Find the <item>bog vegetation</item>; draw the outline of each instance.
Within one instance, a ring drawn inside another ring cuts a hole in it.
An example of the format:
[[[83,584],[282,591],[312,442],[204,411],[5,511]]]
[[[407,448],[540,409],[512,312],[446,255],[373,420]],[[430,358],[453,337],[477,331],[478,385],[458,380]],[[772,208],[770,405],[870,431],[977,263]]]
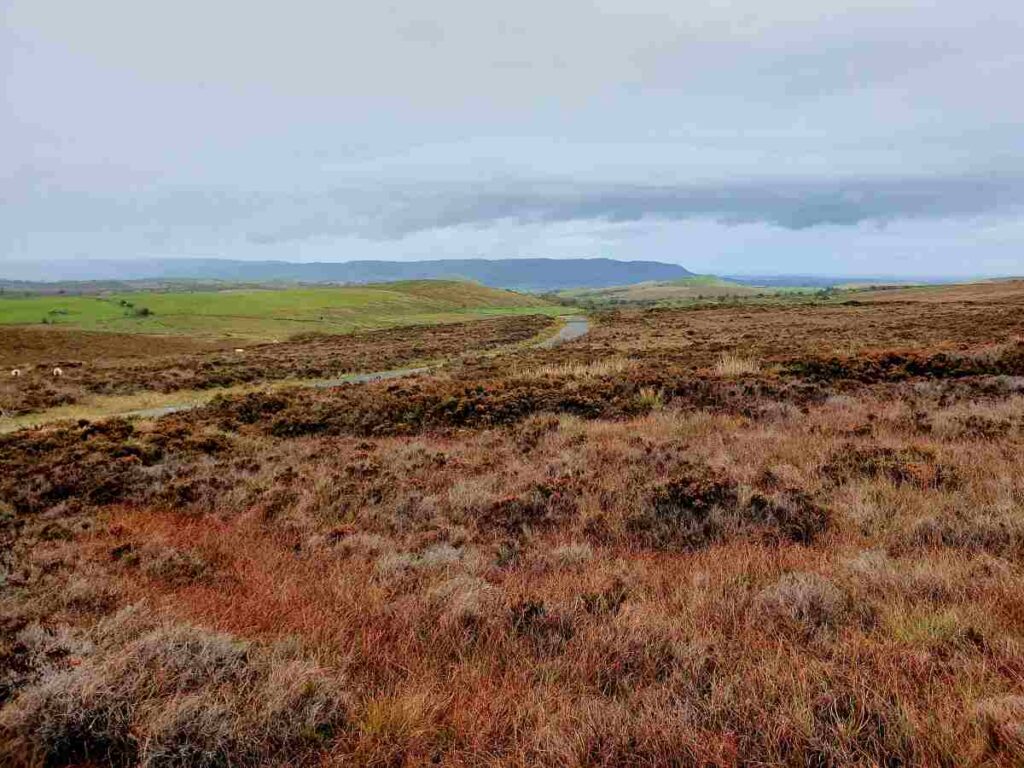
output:
[[[425,356],[453,361],[423,376],[329,389],[279,388],[222,396],[195,410],[158,419],[66,422],[0,437],[0,763],[15,765],[713,765],[1021,765],[1024,756],[1024,283],[859,296],[857,301],[614,311],[593,315],[590,334],[551,350],[527,345],[550,321],[528,317],[283,342],[236,363],[226,350],[180,350],[177,368],[157,358],[101,355],[65,376],[58,386],[92,387],[87,369],[119,370],[123,379],[195,388],[204,376],[274,376],[303,366],[383,368]]]

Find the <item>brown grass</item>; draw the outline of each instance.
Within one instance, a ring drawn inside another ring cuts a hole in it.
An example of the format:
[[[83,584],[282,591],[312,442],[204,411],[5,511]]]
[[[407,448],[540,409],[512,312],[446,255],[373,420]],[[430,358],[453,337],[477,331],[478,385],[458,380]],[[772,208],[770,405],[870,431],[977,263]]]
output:
[[[88,362],[134,359],[138,360],[225,350],[235,344],[230,340],[218,342],[181,336],[127,334],[73,330],[61,328],[3,326],[0,331],[3,343],[0,347],[0,367],[52,367],[54,363],[69,360]]]
[[[231,400],[155,423],[78,425],[0,437],[0,569],[8,589],[0,593],[0,748],[12,764],[411,765],[1019,765],[1024,753],[1024,512],[1024,395],[997,374],[929,365],[897,377],[805,376],[798,364],[820,357],[815,334],[844,340],[857,367],[900,349],[932,361],[945,348],[989,366],[1012,358],[986,353],[1024,321],[1000,300],[935,306],[922,325],[905,314],[909,328],[857,306],[777,309],[744,328],[732,309],[604,316],[594,335],[556,351],[528,351],[465,363],[437,376],[334,392],[286,392]],[[767,362],[760,370],[722,377],[713,368],[723,354]],[[627,368],[600,362],[629,330],[637,332]],[[797,329],[784,338],[770,336],[782,325]]]
[[[727,353],[723,353],[716,362],[713,370],[718,376],[729,377],[739,376],[751,374],[756,374],[760,372],[760,365],[757,361]]]
[[[59,765],[80,762],[114,765],[168,766],[265,764],[281,753],[291,754],[293,762],[322,746],[347,721],[347,694],[337,679],[310,662],[291,658],[287,652],[258,649],[229,637],[181,624],[151,628],[130,612],[102,624],[97,631],[99,645],[84,658],[74,657],[71,668],[53,672],[2,712],[0,730],[5,736],[0,753],[13,763]]]

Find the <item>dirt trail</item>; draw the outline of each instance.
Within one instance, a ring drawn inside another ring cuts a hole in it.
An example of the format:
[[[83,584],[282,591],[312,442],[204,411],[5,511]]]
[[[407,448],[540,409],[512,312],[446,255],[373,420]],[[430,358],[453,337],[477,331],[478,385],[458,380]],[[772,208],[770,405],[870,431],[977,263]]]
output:
[[[403,368],[382,371],[355,373],[332,379],[297,384],[297,386],[325,389],[384,380],[402,378],[428,373],[448,365],[452,360],[445,360],[423,366]],[[543,339],[530,345],[536,348],[549,349],[554,348],[562,344],[585,336],[590,330],[589,319],[583,316],[565,316],[563,324],[554,335]],[[173,404],[154,408],[134,410],[110,414],[106,414],[101,418],[112,418],[116,417],[150,419],[193,410],[203,406],[209,401],[205,399],[200,402],[192,402]],[[496,349],[491,353],[497,355],[502,353],[503,349]],[[32,426],[42,426],[41,422]]]
[[[588,333],[590,328],[589,320],[583,316],[569,316],[565,318],[565,323],[554,336],[544,340],[534,346],[545,349],[556,347],[564,343],[575,339],[580,338]]]

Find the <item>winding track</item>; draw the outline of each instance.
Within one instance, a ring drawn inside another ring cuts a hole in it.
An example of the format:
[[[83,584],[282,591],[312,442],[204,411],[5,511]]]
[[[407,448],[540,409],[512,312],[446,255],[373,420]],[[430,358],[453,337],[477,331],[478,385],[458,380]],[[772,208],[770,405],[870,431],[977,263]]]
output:
[[[432,365],[373,372],[355,373],[333,379],[319,381],[298,385],[321,389],[327,389],[349,385],[368,383],[383,380],[403,378],[430,372],[445,366],[450,361],[443,361]],[[551,349],[586,335],[590,329],[590,322],[586,316],[567,316],[564,323],[553,336],[544,339],[531,346],[540,349]],[[130,411],[109,415],[104,418],[118,417],[150,419],[181,412],[185,412],[201,407],[206,403],[183,403],[148,409]]]
[[[303,382],[294,385],[299,386],[322,389],[409,377],[435,371],[451,363],[452,358],[421,366],[371,372],[353,373],[333,379]],[[554,335],[542,339],[527,346],[538,349],[551,349],[584,336],[590,331],[590,322],[586,316],[564,316],[562,324]],[[200,402],[178,403],[154,408],[107,413],[95,419],[122,418],[152,419],[176,413],[190,411],[204,406],[207,401]],[[509,347],[499,347],[485,354],[497,357],[507,351]],[[34,428],[45,426],[49,421],[43,420],[20,428]],[[1,423],[7,419],[0,419],[0,433],[13,431]]]
[[[535,345],[538,348],[548,349],[556,347],[566,342],[585,336],[590,331],[590,324],[588,319],[584,316],[570,316],[565,318],[565,323],[554,336],[544,340]]]

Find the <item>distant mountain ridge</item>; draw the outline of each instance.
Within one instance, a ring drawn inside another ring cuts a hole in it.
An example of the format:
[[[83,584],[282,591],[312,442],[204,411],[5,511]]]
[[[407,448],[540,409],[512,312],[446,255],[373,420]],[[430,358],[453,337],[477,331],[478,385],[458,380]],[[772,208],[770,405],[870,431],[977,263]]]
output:
[[[531,291],[553,291],[574,288],[599,288],[651,281],[671,281],[694,274],[678,265],[652,261],[619,261],[605,258],[583,259],[486,259],[433,260],[405,262],[383,261],[321,262],[250,261],[215,259],[147,259],[130,261],[86,260],[39,263],[0,263],[0,278],[36,281],[182,279],[215,280],[234,282],[368,283],[426,279],[467,279],[492,287]]]

